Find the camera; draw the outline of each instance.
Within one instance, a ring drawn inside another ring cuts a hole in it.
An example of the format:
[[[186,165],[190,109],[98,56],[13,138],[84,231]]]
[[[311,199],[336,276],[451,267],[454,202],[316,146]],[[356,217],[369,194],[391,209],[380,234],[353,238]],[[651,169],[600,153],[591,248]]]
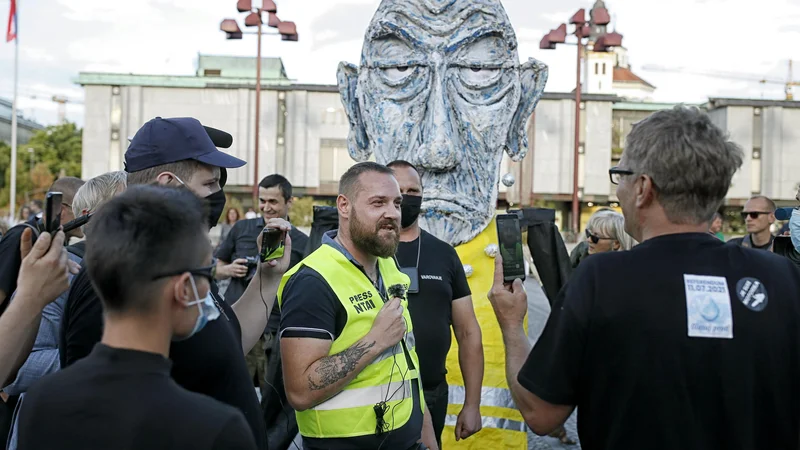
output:
[[[259,261],[259,256],[248,256],[244,258],[246,260],[246,264],[248,271],[244,281],[248,282],[254,277]]]

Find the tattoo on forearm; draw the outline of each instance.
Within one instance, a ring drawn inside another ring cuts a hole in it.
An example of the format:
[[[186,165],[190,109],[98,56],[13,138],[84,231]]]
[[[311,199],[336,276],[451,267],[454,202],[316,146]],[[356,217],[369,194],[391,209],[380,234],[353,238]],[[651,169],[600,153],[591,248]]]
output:
[[[359,362],[369,351],[375,345],[374,341],[370,343],[365,343],[359,342],[347,349],[337,354],[326,357],[321,359],[317,368],[315,369],[316,375],[310,375],[308,379],[309,387],[312,391],[324,389],[348,376],[356,367]]]

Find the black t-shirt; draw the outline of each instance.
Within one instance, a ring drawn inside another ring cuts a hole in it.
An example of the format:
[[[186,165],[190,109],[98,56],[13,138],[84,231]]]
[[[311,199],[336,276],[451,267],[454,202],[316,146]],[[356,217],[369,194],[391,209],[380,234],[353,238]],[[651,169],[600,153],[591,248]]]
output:
[[[408,293],[409,308],[416,340],[424,345],[417,346],[422,381],[424,390],[433,389],[445,381],[446,370],[445,365],[447,354],[451,346],[452,302],[470,295],[470,290],[462,264],[454,248],[422,229],[421,237],[409,242],[401,242],[396,253],[397,262],[400,267],[417,267],[419,278],[419,293]]]
[[[259,450],[267,450],[266,427],[262,419],[262,413],[246,365],[241,345],[241,330],[239,322],[231,307],[219,297],[216,283],[211,284],[212,293],[222,309],[219,318],[210,322],[199,332],[188,340],[171,343],[170,358],[173,362],[172,376],[179,385],[191,391],[204,394],[239,409],[244,415],[254,435]],[[87,272],[84,268],[73,280],[64,310],[61,327],[59,348],[61,367],[66,367],[87,356],[102,336],[102,304],[92,286]]]
[[[215,256],[222,261],[230,263],[239,258],[254,257],[258,256],[257,238],[265,226],[264,217],[253,219],[239,220],[232,228],[225,239],[216,250]],[[290,263],[290,268],[297,264],[303,259],[308,237],[296,227],[292,227],[289,233],[292,243],[292,249]],[[247,288],[249,277],[242,278],[232,278],[224,296],[226,301],[232,305],[238,300]],[[280,310],[276,302],[268,320],[267,329],[272,333],[276,333],[280,322]]]
[[[29,225],[20,224],[10,228],[0,241],[0,291],[5,293],[6,299],[0,307],[0,313],[5,310],[9,299],[17,287],[17,280],[21,266],[21,261],[20,246],[22,233],[30,225],[38,229],[38,219],[35,217],[25,223]],[[36,234],[32,237],[35,243]]]
[[[303,267],[289,279],[283,290],[282,313],[280,325],[281,337],[300,337],[333,340],[340,335],[347,322],[347,313],[332,289],[319,273],[308,267]],[[320,439],[303,437],[305,450],[374,450],[379,448],[386,449],[407,449],[420,439],[423,421],[423,414],[420,406],[419,385],[415,380],[412,384],[414,403],[411,417],[402,427],[383,435],[371,435],[348,438]],[[360,265],[356,264],[358,268],[364,272]]]
[[[775,236],[770,235],[770,239],[766,245],[758,246],[753,243],[751,235],[747,235],[739,238],[734,238],[728,241],[728,244],[742,246],[752,248],[758,250],[770,250],[774,242]]]
[[[752,450],[762,448],[798,449],[800,402],[800,271],[789,261],[771,253],[728,245],[705,233],[668,235],[649,240],[626,252],[611,252],[593,256],[582,262],[554,304],[545,328],[518,377],[520,384],[544,400],[554,404],[577,405],[579,436],[584,449]]]
[[[27,393],[20,412],[19,433],[19,449],[105,450],[109,449],[132,450],[172,449],[255,450],[256,446],[246,421],[239,410],[207,397],[182,388],[170,378],[170,361],[159,354],[109,347],[99,343],[89,356],[69,367],[46,377],[35,384]]]

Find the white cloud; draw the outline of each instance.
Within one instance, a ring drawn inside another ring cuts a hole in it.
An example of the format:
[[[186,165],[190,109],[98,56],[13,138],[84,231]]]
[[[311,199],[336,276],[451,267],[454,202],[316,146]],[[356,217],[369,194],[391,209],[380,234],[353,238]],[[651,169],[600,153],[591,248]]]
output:
[[[242,27],[244,15],[236,12],[234,0],[116,0],[101,2],[94,0],[50,0],[48,14],[39,12],[42,0],[21,3],[20,89],[38,92],[45,100],[27,103],[26,109],[41,110],[36,117],[54,117],[56,105],[48,99],[56,93],[80,100],[83,91],[72,83],[79,71],[193,75],[198,53],[255,56],[256,44],[253,35],[238,41],[227,41],[217,27],[224,17],[236,18]],[[667,4],[653,0],[615,0],[606,2],[627,48],[635,72],[657,86],[657,100],[700,102],[711,96],[783,98],[783,86],[743,82],[738,80],[641,70],[644,64],[694,70],[751,74],[785,80],[788,58],[800,61],[800,24],[800,2],[792,0],[706,0],[673,0]],[[289,76],[300,82],[333,84],[339,61],[359,62],[363,33],[380,0],[277,0],[280,18],[297,22],[300,43],[282,42],[276,37],[264,37],[263,55],[283,57]],[[575,47],[565,45],[554,51],[539,50],[538,43],[545,31],[567,21],[580,6],[589,9],[594,0],[567,0],[549,3],[526,0],[504,0],[504,4],[518,35],[520,59],[537,58],[551,66],[547,91],[569,92],[575,86]],[[0,45],[0,67],[12,67],[13,45]],[[8,97],[12,88],[10,76],[0,77],[0,95]],[[68,114],[77,114],[80,105],[68,105]]]

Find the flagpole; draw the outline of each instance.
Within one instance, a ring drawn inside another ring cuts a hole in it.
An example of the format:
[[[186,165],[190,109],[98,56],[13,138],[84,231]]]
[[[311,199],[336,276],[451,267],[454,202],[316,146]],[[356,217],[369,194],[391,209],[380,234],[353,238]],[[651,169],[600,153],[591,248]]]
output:
[[[15,46],[14,69],[14,85],[12,109],[11,151],[10,198],[9,206],[10,206],[10,216],[11,221],[16,221],[16,190],[17,160],[17,115],[18,95],[17,97],[18,83],[19,55],[19,32],[18,28],[19,18],[19,0],[16,1],[16,16],[14,46]]]

